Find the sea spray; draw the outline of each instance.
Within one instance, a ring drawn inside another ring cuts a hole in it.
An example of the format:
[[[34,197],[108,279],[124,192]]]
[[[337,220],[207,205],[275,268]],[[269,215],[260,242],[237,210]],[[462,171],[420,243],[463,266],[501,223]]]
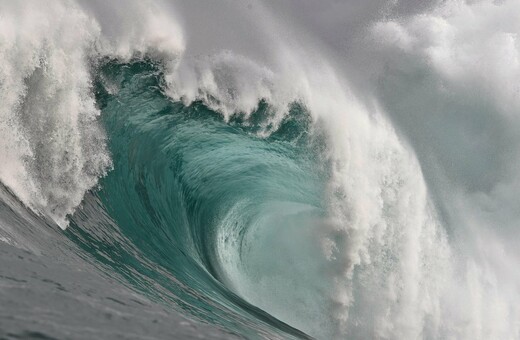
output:
[[[518,4],[514,1],[451,2],[413,5],[406,1],[332,2],[256,2],[130,1],[125,5],[96,1],[19,2],[0,1],[0,157],[0,180],[32,211],[64,228],[71,223],[65,233],[100,264],[119,274],[137,290],[197,317],[242,334],[305,336],[294,328],[319,338],[516,338],[520,330],[516,236],[518,177],[518,88]]]

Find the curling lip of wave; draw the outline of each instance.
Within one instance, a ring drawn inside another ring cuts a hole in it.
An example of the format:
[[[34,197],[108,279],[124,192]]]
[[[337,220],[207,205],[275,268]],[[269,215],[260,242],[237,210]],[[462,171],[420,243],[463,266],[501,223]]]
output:
[[[285,328],[259,309],[316,337],[458,338],[513,338],[520,333],[516,265],[520,256],[511,243],[516,233],[517,210],[512,204],[519,187],[517,177],[517,118],[518,43],[517,1],[467,3],[455,1],[403,10],[403,2],[391,5],[375,0],[356,6],[351,1],[335,4],[292,3],[206,4],[203,11],[196,2],[130,1],[123,13],[116,4],[97,1],[57,1],[45,6],[37,2],[0,1],[0,60],[0,134],[0,156],[8,161],[0,166],[0,180],[29,207],[65,228],[70,218],[74,227],[65,232],[93,256],[98,251],[86,240],[101,241],[103,232],[80,220],[78,206],[97,196],[110,219],[100,225],[117,224],[130,243],[125,245],[126,260],[108,249],[104,254],[116,271],[134,270],[164,288],[176,305],[197,304],[180,286],[190,286],[210,304],[187,310],[203,319],[245,332],[257,318],[268,329]],[[362,29],[343,31],[343,13],[351,13]],[[159,136],[188,146],[182,151],[173,144],[145,145]],[[107,200],[122,189],[136,200],[128,203]],[[220,164],[223,144],[235,152],[233,162]],[[168,275],[148,269],[146,260],[164,267]],[[158,255],[171,252],[181,260],[174,264]],[[207,149],[190,149],[194,134]],[[219,311],[214,319],[200,310],[216,307]],[[134,246],[145,259],[133,261]],[[462,310],[456,305],[462,299],[471,307]],[[98,193],[83,196],[94,189],[102,177]],[[289,186],[288,174],[300,182]],[[167,189],[156,188],[157,183],[168,183]],[[92,237],[81,234],[92,227]],[[126,134],[130,125],[138,134]],[[181,285],[166,283],[170,278]],[[283,203],[273,197],[286,197]]]

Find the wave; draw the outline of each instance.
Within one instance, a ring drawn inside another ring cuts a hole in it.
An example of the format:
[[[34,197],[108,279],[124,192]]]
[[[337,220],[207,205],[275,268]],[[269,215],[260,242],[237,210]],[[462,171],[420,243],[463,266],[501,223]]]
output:
[[[162,305],[249,338],[515,338],[520,334],[517,253],[514,241],[516,230],[517,159],[518,45],[516,41],[518,4],[514,1],[469,3],[454,1],[419,6],[401,2],[355,2],[206,3],[179,1],[129,1],[124,5],[99,1],[56,1],[52,3],[0,1],[0,158],[0,182],[27,208],[12,208],[0,225],[0,240],[39,253],[50,244],[28,242],[17,220],[21,219],[44,236],[57,224],[83,260]],[[10,194],[1,194],[3,204],[14,206]]]

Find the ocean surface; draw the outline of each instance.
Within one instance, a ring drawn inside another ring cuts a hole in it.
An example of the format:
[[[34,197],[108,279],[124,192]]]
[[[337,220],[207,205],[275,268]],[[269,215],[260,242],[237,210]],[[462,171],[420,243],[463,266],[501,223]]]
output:
[[[126,2],[93,0],[0,0],[0,339],[520,339],[520,226],[520,0],[382,1],[246,1],[130,0]]]

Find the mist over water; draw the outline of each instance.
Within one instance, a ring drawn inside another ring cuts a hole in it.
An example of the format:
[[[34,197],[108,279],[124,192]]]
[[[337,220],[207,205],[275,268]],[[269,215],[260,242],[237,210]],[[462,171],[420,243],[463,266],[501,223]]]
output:
[[[0,181],[29,211],[12,210],[13,216],[37,215],[39,220],[55,225],[106,275],[127,283],[136,291],[186,315],[245,337],[343,339],[515,339],[520,337],[520,253],[518,249],[520,137],[520,1],[490,1],[244,1],[97,1],[0,1]],[[0,223],[0,240],[33,251],[10,223]],[[48,226],[34,222],[26,228],[47,230]]]

